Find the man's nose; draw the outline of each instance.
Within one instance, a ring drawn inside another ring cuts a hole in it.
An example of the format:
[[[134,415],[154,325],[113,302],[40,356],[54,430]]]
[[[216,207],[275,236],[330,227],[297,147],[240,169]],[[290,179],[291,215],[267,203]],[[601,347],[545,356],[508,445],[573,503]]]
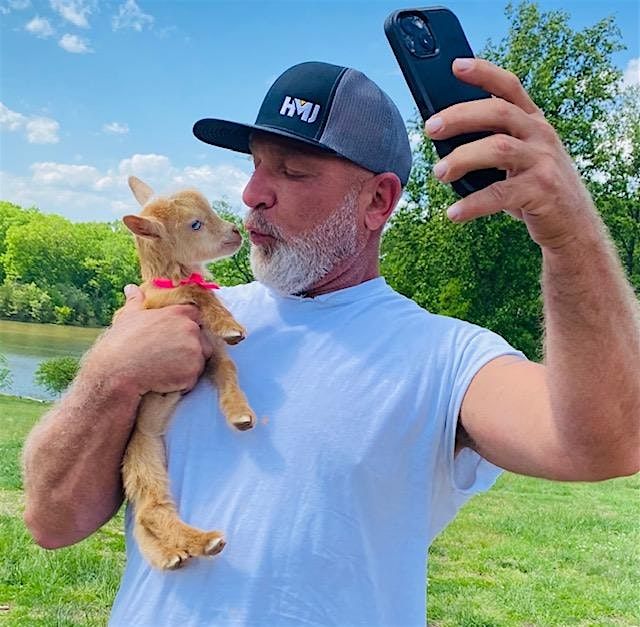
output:
[[[265,209],[271,207],[275,201],[275,193],[272,186],[269,181],[267,173],[258,166],[254,171],[243,192],[242,197],[243,203],[252,209],[257,208],[262,205]]]

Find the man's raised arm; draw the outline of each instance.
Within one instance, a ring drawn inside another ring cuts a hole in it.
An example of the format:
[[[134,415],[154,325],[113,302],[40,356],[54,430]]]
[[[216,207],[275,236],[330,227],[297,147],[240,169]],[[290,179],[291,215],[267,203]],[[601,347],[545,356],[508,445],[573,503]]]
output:
[[[531,238],[541,246],[543,261],[543,290],[545,321],[545,366],[509,357],[498,358],[481,369],[472,382],[463,401],[460,419],[473,448],[495,464],[519,473],[564,480],[596,480],[636,473],[640,468],[640,320],[638,304],[604,226],[585,187],[556,134],[513,74],[478,59],[454,64],[455,74],[463,80],[482,87],[497,97],[453,106],[437,115],[441,122],[436,130],[432,121],[425,126],[431,137],[440,139],[471,131],[494,130],[497,134],[457,148],[433,169],[442,181],[451,181],[474,169],[497,167],[509,172],[507,179],[464,198],[449,209],[450,218],[463,222],[504,209],[525,222]]]
[[[210,356],[210,347],[200,333],[198,309],[187,304],[155,310],[144,310],[142,291],[132,286],[125,305],[110,328],[83,359],[82,367],[70,389],[56,406],[44,416],[28,437],[23,455],[26,506],[25,521],[36,542],[45,548],[57,548],[75,543],[91,534],[116,513],[123,499],[120,468],[122,457],[132,429],[141,395],[148,391],[165,392],[191,389],[202,371],[205,358]]]

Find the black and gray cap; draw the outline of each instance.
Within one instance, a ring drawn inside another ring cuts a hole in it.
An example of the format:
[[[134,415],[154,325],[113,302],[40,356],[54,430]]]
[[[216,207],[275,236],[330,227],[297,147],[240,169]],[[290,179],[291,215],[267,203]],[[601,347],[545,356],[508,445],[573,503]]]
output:
[[[250,153],[249,142],[252,132],[260,131],[299,141],[316,147],[331,154],[339,155],[375,173],[394,172],[405,186],[409,176],[412,158],[406,127],[395,104],[377,85],[362,73],[353,69],[320,62],[306,62],[294,66],[285,71],[273,84],[265,97],[254,125],[243,124],[219,119],[202,119],[195,123],[193,131],[197,138],[207,143],[245,153]]]

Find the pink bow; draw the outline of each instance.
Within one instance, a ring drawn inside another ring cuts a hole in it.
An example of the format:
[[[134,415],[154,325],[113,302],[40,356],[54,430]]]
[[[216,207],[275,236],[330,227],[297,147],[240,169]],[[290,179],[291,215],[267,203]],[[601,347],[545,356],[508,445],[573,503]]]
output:
[[[162,277],[160,278],[154,278],[152,281],[153,286],[160,288],[174,288],[179,286],[192,284],[197,285],[206,289],[219,289],[220,287],[218,284],[210,282],[206,282],[201,274],[193,273],[185,279],[180,280],[179,285],[174,285],[171,279]]]

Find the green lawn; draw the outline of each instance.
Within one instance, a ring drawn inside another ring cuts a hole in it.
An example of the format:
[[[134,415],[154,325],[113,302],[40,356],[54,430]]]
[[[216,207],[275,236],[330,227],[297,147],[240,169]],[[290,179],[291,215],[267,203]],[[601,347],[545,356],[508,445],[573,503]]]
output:
[[[640,534],[638,525],[640,476],[591,485],[544,482],[506,474],[490,492],[472,500],[431,549],[429,584],[429,625],[441,627],[565,626],[640,625],[640,598],[638,587]],[[88,626],[105,624],[123,564],[122,516],[77,546],[52,552],[36,548],[25,531],[21,516],[23,508],[18,456],[25,434],[48,405],[0,395],[0,624],[15,626]]]

